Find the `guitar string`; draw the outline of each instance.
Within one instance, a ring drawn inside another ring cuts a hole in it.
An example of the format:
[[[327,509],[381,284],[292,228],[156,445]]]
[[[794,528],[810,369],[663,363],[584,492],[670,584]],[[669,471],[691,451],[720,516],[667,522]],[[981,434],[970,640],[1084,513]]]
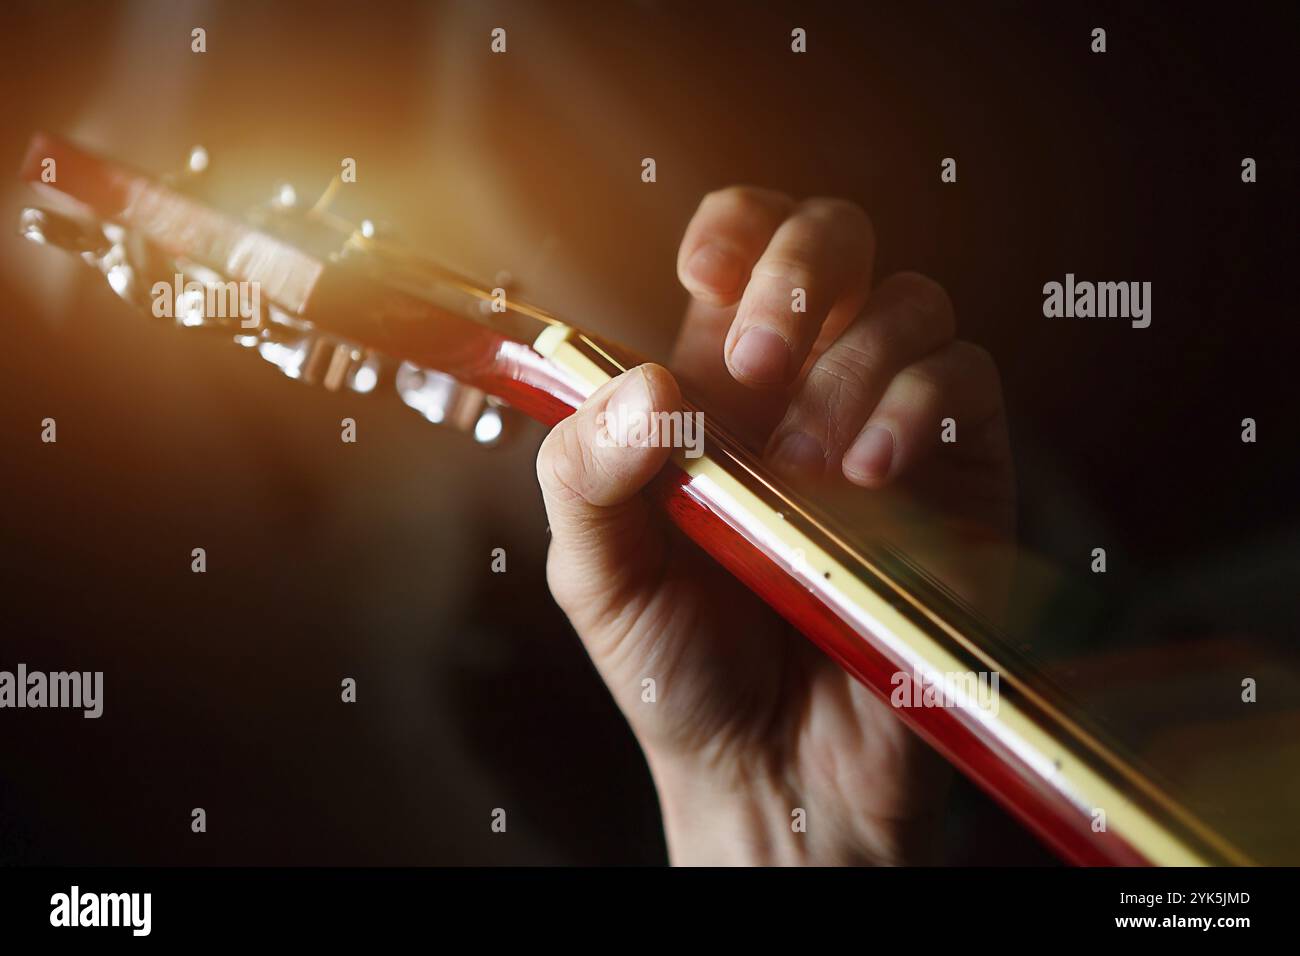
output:
[[[760,472],[730,445],[740,446],[723,428],[706,425],[706,434],[712,430],[717,450],[815,531],[819,532],[875,579],[881,581],[923,617],[987,667],[999,670],[997,659],[945,618],[914,596],[900,580],[873,561],[826,522]],[[1175,800],[1136,772],[1135,768],[1093,734],[1047,700],[1021,676],[1007,673],[1008,682],[1067,732],[1090,753],[1097,756],[1136,789],[1166,809],[1191,832],[1229,858],[1249,863],[1249,859]],[[419,269],[426,276],[479,299],[491,301],[497,297],[472,280],[442,265],[429,255],[392,242],[365,235],[357,225],[327,209],[342,184],[337,174],[307,215],[347,236],[343,247],[375,252]],[[543,310],[523,302],[511,301],[508,309],[550,325],[568,327],[580,342],[620,374],[629,368],[598,341]],[[892,557],[906,565],[906,570],[936,589],[989,632],[999,632],[926,571],[885,545]],[[861,573],[853,575],[866,583]],[[848,573],[854,573],[836,561]]]

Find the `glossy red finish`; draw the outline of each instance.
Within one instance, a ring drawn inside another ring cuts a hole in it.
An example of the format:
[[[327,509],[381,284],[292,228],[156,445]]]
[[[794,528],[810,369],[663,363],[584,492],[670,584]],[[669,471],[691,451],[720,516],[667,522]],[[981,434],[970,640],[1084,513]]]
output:
[[[670,462],[648,490],[675,525],[841,666],[888,703],[896,672],[910,672],[904,661],[890,659],[876,643],[850,625],[736,527],[746,516],[725,514],[692,487],[691,477]],[[950,707],[897,708],[899,717],[949,761],[1004,806],[1065,859],[1079,865],[1144,865],[1148,862],[1113,830],[1100,834],[1091,831],[1091,818],[1047,785],[1021,759],[978,733],[973,721]],[[572,395],[549,366],[499,358],[472,378],[478,386],[503,394],[507,387],[518,405],[549,426],[573,410]],[[537,394],[522,401],[519,392],[531,389]]]
[[[381,283],[350,271],[327,266],[312,291],[300,316],[326,330],[397,358],[454,375],[460,380],[504,400],[536,420],[551,425],[568,415],[585,397],[579,384],[528,346],[478,322],[415,297],[388,288]]]
[[[329,332],[421,366],[444,371],[506,401],[538,420],[551,425],[569,413],[583,398],[576,384],[525,344],[461,315],[389,286],[358,269],[341,266],[218,211],[189,196],[166,187],[148,174],[105,160],[58,137],[40,133],[34,137],[20,169],[21,178],[82,204],[97,216],[141,233],[162,251],[203,263],[228,279],[260,282],[263,294],[285,310]],[[42,160],[54,158],[58,172],[55,183],[41,183]]]
[[[670,465],[652,486],[651,490],[676,525],[846,670],[888,703],[895,673],[910,671],[902,660],[893,660],[837,615],[783,567],[759,549],[692,491],[689,476]],[[1115,833],[1097,834],[1091,830],[1090,819],[1049,788],[1033,785],[1036,775],[1014,755],[991,747],[953,708],[935,707],[896,708],[899,717],[941,754],[1023,822],[1066,860],[1079,865],[1145,865],[1148,861]]]
[[[584,388],[523,343],[462,315],[394,289],[353,269],[338,268],[187,198],[166,190],[144,175],[102,161],[54,137],[37,137],[23,166],[24,178],[39,181],[41,155],[57,156],[61,174],[56,188],[88,205],[100,216],[138,230],[168,250],[198,260],[237,280],[255,277],[238,271],[242,260],[231,254],[239,242],[255,244],[275,265],[270,275],[261,263],[261,278],[271,278],[282,297],[279,303],[324,330],[398,358],[444,371],[499,397],[549,427],[571,413],[584,399]],[[864,684],[888,701],[896,672],[911,672],[903,661],[890,659],[879,642],[855,629],[741,531],[747,516],[725,514],[671,462],[649,489],[668,517],[702,548]],[[1022,760],[979,731],[975,722],[950,707],[899,708],[900,718],[1068,860],[1081,864],[1141,864],[1147,862],[1117,834],[1091,832],[1088,816],[1043,782]],[[132,199],[147,187],[152,199],[143,211]]]

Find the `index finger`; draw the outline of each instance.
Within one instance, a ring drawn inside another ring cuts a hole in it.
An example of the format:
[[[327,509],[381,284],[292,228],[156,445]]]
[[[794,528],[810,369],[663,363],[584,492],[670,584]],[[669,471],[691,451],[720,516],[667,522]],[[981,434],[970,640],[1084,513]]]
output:
[[[688,226],[679,249],[677,268],[679,280],[694,297],[711,305],[726,306],[738,302],[754,265],[763,253],[778,228],[794,207],[794,200],[780,192],[747,186],[734,186],[705,195]]]

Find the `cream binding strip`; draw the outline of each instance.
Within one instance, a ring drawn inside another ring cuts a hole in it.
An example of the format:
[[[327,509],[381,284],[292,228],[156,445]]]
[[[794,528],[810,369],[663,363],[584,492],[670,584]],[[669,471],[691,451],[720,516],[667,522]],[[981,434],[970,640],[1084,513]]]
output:
[[[785,521],[708,454],[688,460],[679,448],[672,461],[695,480],[692,487],[710,509],[769,556],[782,564],[867,641],[877,641],[892,662],[941,683],[944,675],[965,670],[957,657],[903,615],[797,528]],[[1002,700],[996,717],[971,702],[959,711],[988,745],[1015,755],[1038,776],[1037,782],[1055,789],[1089,821],[1095,808],[1104,809],[1108,825],[1153,864],[1174,866],[1203,865],[1211,862],[1189,847],[1092,768],[1067,753],[1023,711]],[[581,382],[592,393],[612,377],[573,344],[574,329],[558,324],[547,327],[534,342],[534,349]],[[1233,863],[1248,865],[1251,861],[1178,807],[1174,812]]]

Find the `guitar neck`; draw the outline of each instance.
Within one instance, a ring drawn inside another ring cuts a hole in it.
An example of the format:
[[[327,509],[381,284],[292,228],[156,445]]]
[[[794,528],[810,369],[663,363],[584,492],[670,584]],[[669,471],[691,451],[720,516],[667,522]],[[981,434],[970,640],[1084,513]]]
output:
[[[1080,725],[1010,646],[947,590],[888,546],[856,543],[769,473],[764,464],[711,421],[697,458],[678,448],[648,492],[675,525],[857,679],[888,701],[900,680],[936,682],[952,691],[953,707],[900,707],[898,716],[1071,860],[1082,863],[1164,863],[1241,862],[1240,856],[1112,751],[1095,732]],[[218,211],[146,174],[101,159],[55,137],[37,136],[23,164],[23,178],[54,190],[145,241],[156,254],[202,265],[230,281],[257,283],[273,306],[314,329],[397,360],[447,373],[550,426],[569,414],[601,385],[640,360],[525,303],[506,302],[501,312],[492,311],[493,292],[404,250],[378,241],[323,214],[273,232]],[[951,680],[953,674],[998,674],[998,709],[992,714]],[[1091,807],[1106,807],[1109,831],[1093,832]],[[41,183],[46,158],[57,163],[57,183]]]

